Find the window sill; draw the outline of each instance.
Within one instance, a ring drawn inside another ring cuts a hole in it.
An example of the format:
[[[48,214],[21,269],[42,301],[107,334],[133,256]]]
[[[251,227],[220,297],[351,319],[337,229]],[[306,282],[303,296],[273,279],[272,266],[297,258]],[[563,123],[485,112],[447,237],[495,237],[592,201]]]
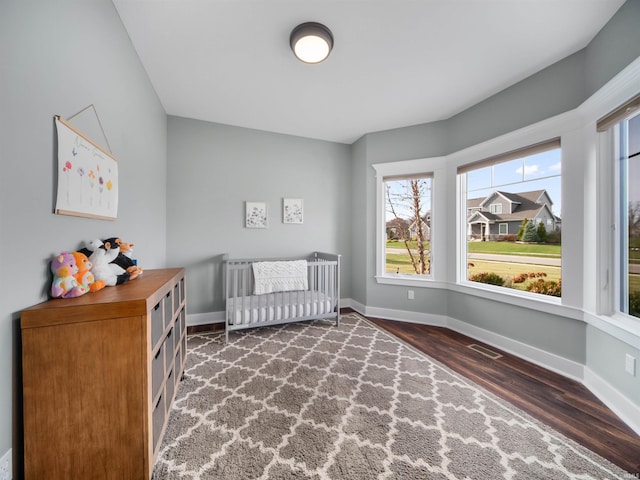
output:
[[[448,288],[448,284],[444,282],[436,282],[432,277],[422,278],[413,278],[413,276],[401,275],[376,275],[375,278],[378,284],[406,286],[421,288]]]

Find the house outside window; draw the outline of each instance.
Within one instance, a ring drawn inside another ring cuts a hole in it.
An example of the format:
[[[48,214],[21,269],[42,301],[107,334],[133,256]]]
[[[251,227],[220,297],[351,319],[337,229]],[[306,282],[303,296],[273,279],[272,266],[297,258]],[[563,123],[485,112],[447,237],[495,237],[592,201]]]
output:
[[[461,178],[462,197],[466,204],[464,211],[469,213],[466,219],[466,241],[462,241],[461,262],[462,281],[486,284],[488,288],[504,288],[556,297],[561,297],[561,152],[559,139],[553,140],[459,167],[458,174]],[[526,263],[521,260],[523,256],[529,257]],[[531,267],[532,257],[535,266]]]

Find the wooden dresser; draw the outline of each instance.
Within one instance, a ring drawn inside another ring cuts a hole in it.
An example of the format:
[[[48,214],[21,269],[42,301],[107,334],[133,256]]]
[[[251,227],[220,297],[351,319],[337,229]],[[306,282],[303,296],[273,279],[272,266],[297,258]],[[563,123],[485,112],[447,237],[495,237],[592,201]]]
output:
[[[137,280],[72,299],[56,299],[39,304],[22,312],[21,321],[23,369],[25,479],[150,479],[177,387],[183,373],[186,348],[186,292],[184,268],[145,271]]]

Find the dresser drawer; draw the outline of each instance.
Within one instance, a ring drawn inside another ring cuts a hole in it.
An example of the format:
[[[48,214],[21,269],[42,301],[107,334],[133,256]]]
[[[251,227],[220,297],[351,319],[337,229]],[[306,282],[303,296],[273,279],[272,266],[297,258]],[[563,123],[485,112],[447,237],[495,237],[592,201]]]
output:
[[[151,315],[151,346],[152,348],[156,346],[161,338],[164,331],[163,309],[161,301],[152,308]]]
[[[165,414],[165,396],[164,391],[157,401],[152,415],[153,435],[152,434],[153,442],[153,448],[155,451],[158,445],[161,436],[162,430],[164,426]]]
[[[173,326],[169,331],[165,340],[164,345],[166,352],[165,359],[166,357],[166,372],[170,369],[172,360],[173,362],[175,351],[175,345],[174,338],[177,333]]]
[[[174,309],[174,313],[176,313],[180,307],[183,298],[180,293],[180,283],[176,283],[176,284],[173,289]]]
[[[171,323],[173,319],[173,290],[169,290],[165,295],[163,299],[164,309],[164,328],[168,327]]]
[[[165,349],[166,345],[164,343],[158,350],[152,359],[151,363],[152,379],[152,398],[154,398],[160,390],[162,386],[164,378],[165,366]]]
[[[166,400],[166,406],[167,416],[170,409],[174,394],[175,390],[175,368],[169,372],[167,379],[165,392]]]

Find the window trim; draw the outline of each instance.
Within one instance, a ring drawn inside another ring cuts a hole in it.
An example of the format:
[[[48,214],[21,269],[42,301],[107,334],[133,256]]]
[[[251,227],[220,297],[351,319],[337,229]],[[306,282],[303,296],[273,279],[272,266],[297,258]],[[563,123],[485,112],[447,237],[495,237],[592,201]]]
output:
[[[508,228],[509,226],[508,222],[500,222],[498,226],[498,235],[507,235],[509,234],[509,230]],[[501,232],[501,230],[503,226],[506,227],[506,232]]]
[[[440,285],[435,282],[437,277],[444,278],[435,274],[440,263],[436,257],[441,242],[438,237],[442,237],[446,232],[438,232],[440,215],[438,211],[439,203],[436,199],[438,192],[437,186],[438,178],[444,175],[446,157],[435,157],[382,163],[372,165],[375,172],[376,224],[375,240],[376,244],[375,269],[375,278],[377,283],[421,287],[425,286],[445,288],[445,284]],[[432,180],[431,230],[430,243],[431,256],[430,261],[430,273],[424,276],[393,274],[385,272],[386,219],[385,215],[386,209],[385,201],[386,197],[385,181],[404,178],[418,177],[431,176]],[[446,204],[439,207],[445,208]]]
[[[495,214],[502,214],[502,204],[498,203],[493,203],[495,204],[490,204],[490,213]]]
[[[481,160],[471,159],[467,162],[461,163],[456,167],[458,207],[456,213],[457,218],[456,247],[456,284],[461,286],[491,291],[499,294],[530,299],[538,298],[547,303],[562,305],[564,296],[556,297],[498,286],[484,284],[468,280],[467,273],[468,254],[466,237],[467,225],[466,209],[467,201],[466,173],[480,168],[484,168],[509,161],[519,159],[542,152],[560,149],[562,157],[561,137],[556,134],[549,135],[548,139],[539,141],[528,146],[518,147],[488,156]],[[564,165],[559,175],[562,180]],[[561,254],[561,258],[565,255]]]
[[[640,318],[622,311],[623,296],[627,296],[628,283],[623,282],[623,261],[626,254],[623,250],[621,234],[624,229],[620,198],[620,163],[621,159],[620,144],[621,138],[620,123],[639,115],[638,110],[640,106],[640,93],[597,122],[597,151],[599,170],[599,181],[597,187],[599,207],[597,214],[598,231],[597,248],[600,257],[596,266],[599,287],[596,299],[596,314],[608,316],[633,322],[640,322]]]

